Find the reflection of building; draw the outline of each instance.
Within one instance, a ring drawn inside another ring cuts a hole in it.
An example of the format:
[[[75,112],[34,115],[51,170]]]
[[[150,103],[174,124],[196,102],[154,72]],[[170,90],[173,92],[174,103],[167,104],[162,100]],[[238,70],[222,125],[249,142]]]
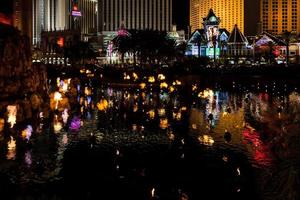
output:
[[[141,29],[139,30],[150,29],[168,31],[170,31],[172,27],[172,0],[115,0],[102,0],[98,7],[99,13],[99,18],[100,30],[105,31],[117,31],[122,24],[129,29]]]
[[[207,12],[211,9],[215,10],[216,15],[220,17],[221,20],[222,18],[221,28],[228,29],[226,30],[230,30],[235,26],[233,25],[237,24],[241,31],[244,32],[244,0],[190,0],[190,24],[193,32],[197,29],[201,28],[202,24],[202,18],[206,16]]]
[[[300,1],[298,0],[261,0],[260,19],[261,17],[262,27],[263,31],[268,31],[273,33],[274,34],[280,34],[286,31],[293,31],[297,33],[298,35],[300,32]]]

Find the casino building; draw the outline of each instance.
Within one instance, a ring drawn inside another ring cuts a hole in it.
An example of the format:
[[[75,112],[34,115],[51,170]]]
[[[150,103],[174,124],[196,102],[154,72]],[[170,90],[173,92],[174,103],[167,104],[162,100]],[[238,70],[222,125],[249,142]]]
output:
[[[225,28],[220,28],[221,20],[219,17],[217,17],[212,9],[210,9],[208,15],[204,17],[202,22],[203,28],[201,29],[196,29],[192,34],[188,41],[186,55],[188,56],[207,57],[214,58],[214,57],[218,58],[223,56],[248,55],[250,50],[249,44],[246,38],[240,30],[237,25],[234,25],[232,32],[230,34]]]

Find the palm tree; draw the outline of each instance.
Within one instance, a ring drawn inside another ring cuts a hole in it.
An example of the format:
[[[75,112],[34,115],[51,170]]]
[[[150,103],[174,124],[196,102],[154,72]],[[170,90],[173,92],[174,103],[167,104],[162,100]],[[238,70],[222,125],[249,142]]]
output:
[[[124,60],[125,54],[130,52],[131,48],[130,46],[131,42],[131,40],[129,36],[127,35],[118,35],[117,37],[113,39],[114,48],[113,51],[118,52],[121,56],[121,60],[122,64],[124,64]]]

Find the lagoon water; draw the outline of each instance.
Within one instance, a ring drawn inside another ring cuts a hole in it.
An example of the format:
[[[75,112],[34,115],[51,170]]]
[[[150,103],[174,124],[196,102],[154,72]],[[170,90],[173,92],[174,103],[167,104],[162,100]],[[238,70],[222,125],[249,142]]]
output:
[[[57,103],[57,110],[52,110],[47,118],[37,114],[35,118],[13,127],[5,126],[0,144],[0,195],[8,199],[136,199],[140,200],[147,199],[198,199],[262,199],[278,192],[264,180],[279,164],[282,155],[289,150],[275,148],[274,144],[277,134],[286,133],[286,124],[293,125],[300,112],[300,97],[296,85],[282,81],[263,81],[258,79],[246,84],[242,81],[233,80],[209,82],[196,79],[187,83],[183,80],[169,80],[164,83],[126,84],[79,82],[73,87],[77,96],[68,95],[67,81],[58,84],[61,89],[67,91]],[[22,133],[28,126],[32,126],[32,133],[29,140],[22,138]],[[282,182],[282,178],[278,176],[275,182]],[[58,88],[52,87],[52,93]],[[10,142],[17,141],[15,146]]]

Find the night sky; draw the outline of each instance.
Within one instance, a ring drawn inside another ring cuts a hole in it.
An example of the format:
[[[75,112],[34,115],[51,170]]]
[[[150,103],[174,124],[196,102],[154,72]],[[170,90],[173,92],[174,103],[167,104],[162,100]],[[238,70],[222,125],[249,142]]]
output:
[[[259,0],[245,0],[245,34],[248,35],[255,35],[256,33],[257,28],[257,24],[259,21]],[[187,26],[189,25],[189,1],[191,0],[173,0],[174,4],[174,22],[177,26],[177,29],[180,30],[182,29],[187,30]]]
[[[12,10],[13,0],[1,0],[0,13],[2,13],[8,15],[12,14]]]

